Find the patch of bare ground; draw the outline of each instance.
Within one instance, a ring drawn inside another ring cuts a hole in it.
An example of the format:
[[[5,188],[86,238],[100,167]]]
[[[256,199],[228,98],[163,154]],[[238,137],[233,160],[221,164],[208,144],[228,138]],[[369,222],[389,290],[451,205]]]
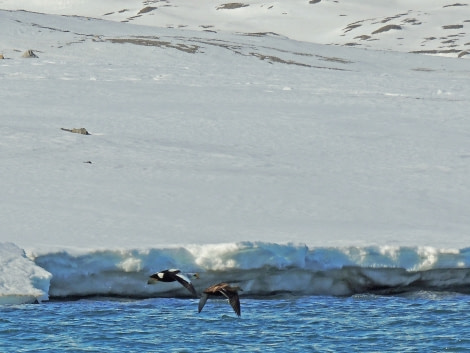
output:
[[[348,64],[352,63],[352,61],[336,57],[324,57],[326,56],[315,55],[322,60],[330,62],[340,63],[344,64]]]
[[[244,33],[244,35],[248,36],[259,37],[270,36],[270,35],[274,36],[278,36],[280,35],[274,32],[254,32],[252,33]]]
[[[217,11],[218,10],[235,9],[249,6],[248,4],[238,3],[225,3],[227,4],[223,4],[217,7]]]
[[[219,40],[209,40],[201,38],[197,38],[173,37],[174,41],[170,39],[168,40],[162,40],[161,38],[152,36],[147,37],[143,36],[138,37],[116,38],[109,38],[104,40],[108,42],[123,44],[131,44],[145,46],[176,49],[188,53],[193,54],[203,52],[204,46],[214,46],[226,49],[238,55],[254,57],[272,64],[277,63],[300,66],[310,68],[344,71],[349,71],[348,69],[337,67],[332,67],[317,65],[316,64],[298,60],[285,59],[279,56],[264,54],[261,51],[265,50],[276,51],[302,57],[316,57],[321,60],[337,64],[348,64],[352,61],[337,57],[322,56],[310,53],[303,53],[281,50],[276,48],[252,46],[246,47],[237,43],[228,42]],[[260,35],[271,35],[270,32],[257,34]]]
[[[462,52],[458,54],[458,58],[461,58],[467,55],[470,55],[470,52],[468,51],[462,51]]]
[[[424,72],[431,72],[436,70],[425,68],[414,68],[411,70],[415,71]]]
[[[279,63],[306,67],[313,68],[317,68],[333,70],[345,71],[344,69],[327,67],[316,66],[299,62],[298,62],[291,60],[287,60],[274,56],[269,55],[265,55],[260,53],[251,52],[250,55],[258,58],[264,61],[267,61],[271,63]]]
[[[344,33],[346,33],[353,30],[354,29],[363,26],[360,24],[352,24],[348,25],[344,30],[343,28]]]
[[[402,22],[407,23],[413,25],[419,25],[423,23],[421,22],[415,18],[407,18]]]
[[[354,62],[352,61],[337,57],[324,56],[316,54],[297,52],[293,52],[285,50],[277,49],[276,50],[283,53],[295,54],[293,55],[304,57],[315,57],[323,61],[325,61],[344,64],[350,64]],[[267,48],[270,49],[275,49],[273,48]]]
[[[130,11],[127,9],[123,9],[116,12],[121,13],[122,13]],[[102,16],[107,16],[115,14],[115,12],[109,12],[107,13],[106,13]]]
[[[444,4],[443,8],[451,7],[462,6],[468,6],[468,4],[456,3],[455,4],[445,5]]]
[[[127,43],[136,45],[157,47],[170,48],[193,54],[198,52],[200,47],[196,45],[190,45],[178,43],[172,43],[167,41],[163,41],[157,38],[151,37],[152,38],[142,37],[138,37],[134,38],[111,38],[106,40],[112,43],[128,44]]]
[[[192,41],[202,44],[220,47],[231,51],[236,54],[244,56],[251,56],[270,63],[278,63],[320,69],[334,70],[343,71],[350,71],[342,68],[315,65],[303,62],[285,59],[274,55],[268,55],[257,52],[254,50],[261,50],[265,49],[270,50],[275,50],[281,52],[303,57],[316,57],[322,60],[342,64],[348,64],[352,62],[345,59],[334,57],[328,57],[307,53],[294,52],[267,47],[250,47],[254,51],[248,52],[244,52],[243,48],[240,44],[221,41],[204,40],[197,38],[193,38]]]
[[[401,26],[397,25],[390,24],[382,27],[372,32],[372,34],[376,34],[386,32],[392,30],[401,30],[402,28]]]
[[[150,12],[156,9],[157,9],[157,7],[147,6],[145,7],[138,12],[138,14],[142,14]]]
[[[449,54],[458,53],[461,51],[457,49],[447,49],[445,50],[424,50],[412,51],[409,53],[426,54],[435,54],[433,55],[440,54]]]
[[[394,16],[387,17],[380,21],[382,23],[386,23],[394,19],[395,19],[408,15],[408,13],[401,13],[403,14],[398,14]]]
[[[249,54],[260,59],[264,61],[268,61],[272,63],[279,63],[296,65],[301,66],[310,67],[310,65],[293,61],[291,60],[285,60],[275,56],[260,54],[262,53],[256,53],[252,52]]]
[[[457,25],[446,25],[442,26],[442,28],[447,30],[448,29],[460,29],[464,27],[464,26],[460,24],[455,24]]]

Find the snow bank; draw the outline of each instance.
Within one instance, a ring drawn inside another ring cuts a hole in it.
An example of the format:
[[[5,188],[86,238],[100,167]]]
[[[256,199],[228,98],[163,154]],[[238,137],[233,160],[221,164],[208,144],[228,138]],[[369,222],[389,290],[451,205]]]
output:
[[[452,290],[466,292],[470,283],[470,249],[452,250],[419,247],[413,248],[384,246],[331,248],[310,248],[301,244],[279,244],[260,242],[243,242],[222,244],[192,245],[176,247],[126,250],[96,250],[73,254],[66,251],[44,253],[32,255],[36,264],[53,274],[49,293],[51,297],[113,296],[142,298],[159,296],[172,297],[186,297],[190,294],[177,283],[161,283],[154,285],[147,285],[148,276],[157,271],[169,268],[178,268],[187,273],[199,273],[200,279],[192,281],[198,293],[213,283],[224,281],[239,284],[244,290],[243,295],[262,296],[287,292],[294,295],[348,295],[367,292],[392,293],[415,290]]]
[[[44,251],[26,256],[24,251],[11,243],[0,244],[0,304],[11,304],[40,302],[49,298],[73,298],[89,296],[110,296],[139,298],[156,297],[189,297],[189,293],[179,283],[162,283],[147,285],[147,279],[152,273],[169,268],[178,268],[187,273],[199,273],[199,279],[194,279],[193,284],[198,292],[215,283],[223,281],[240,285],[244,290],[242,295],[254,297],[287,293],[291,295],[351,295],[359,293],[381,293],[386,294],[420,290],[453,291],[468,293],[470,282],[470,249],[454,250],[442,250],[431,248],[379,247],[310,248],[301,244],[280,244],[260,242],[243,242],[236,243],[196,245],[162,248],[123,250]]]
[[[0,304],[15,304],[39,302],[43,300],[47,300],[51,274],[38,266],[32,261],[26,257],[24,251],[11,243],[0,243]]]

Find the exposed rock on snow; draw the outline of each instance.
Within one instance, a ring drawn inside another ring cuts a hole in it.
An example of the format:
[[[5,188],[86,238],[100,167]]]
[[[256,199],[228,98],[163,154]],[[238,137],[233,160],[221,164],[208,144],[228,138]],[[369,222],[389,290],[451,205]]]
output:
[[[22,57],[25,58],[38,58],[38,56],[30,49],[23,53]]]
[[[236,9],[249,6],[248,4],[238,3],[226,3],[228,4],[223,4],[217,7],[217,10],[224,9]]]
[[[61,128],[61,130],[70,132],[75,133],[86,135],[90,135],[90,133],[84,128],[73,128],[71,129]]]

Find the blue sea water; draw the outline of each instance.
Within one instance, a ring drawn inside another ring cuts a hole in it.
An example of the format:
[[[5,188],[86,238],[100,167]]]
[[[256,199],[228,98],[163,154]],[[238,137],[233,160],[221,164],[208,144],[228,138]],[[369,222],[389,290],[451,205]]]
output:
[[[241,298],[242,316],[237,318],[226,301],[210,299],[201,313],[197,313],[197,299],[156,298],[136,300],[101,298],[84,299],[73,301],[47,301],[40,304],[5,305],[0,307],[0,352],[218,352],[222,351],[245,352],[470,352],[470,296],[452,293],[418,292],[401,296],[356,295],[347,297],[321,296],[304,296],[260,298]]]

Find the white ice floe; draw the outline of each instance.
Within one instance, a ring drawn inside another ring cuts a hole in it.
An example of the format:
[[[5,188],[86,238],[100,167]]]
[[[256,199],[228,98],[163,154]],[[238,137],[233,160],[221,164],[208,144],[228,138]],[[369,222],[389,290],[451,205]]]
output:
[[[38,302],[48,299],[48,294],[51,274],[42,268],[36,265],[31,259],[27,258],[24,251],[12,243],[0,243],[0,304],[17,304]]]

